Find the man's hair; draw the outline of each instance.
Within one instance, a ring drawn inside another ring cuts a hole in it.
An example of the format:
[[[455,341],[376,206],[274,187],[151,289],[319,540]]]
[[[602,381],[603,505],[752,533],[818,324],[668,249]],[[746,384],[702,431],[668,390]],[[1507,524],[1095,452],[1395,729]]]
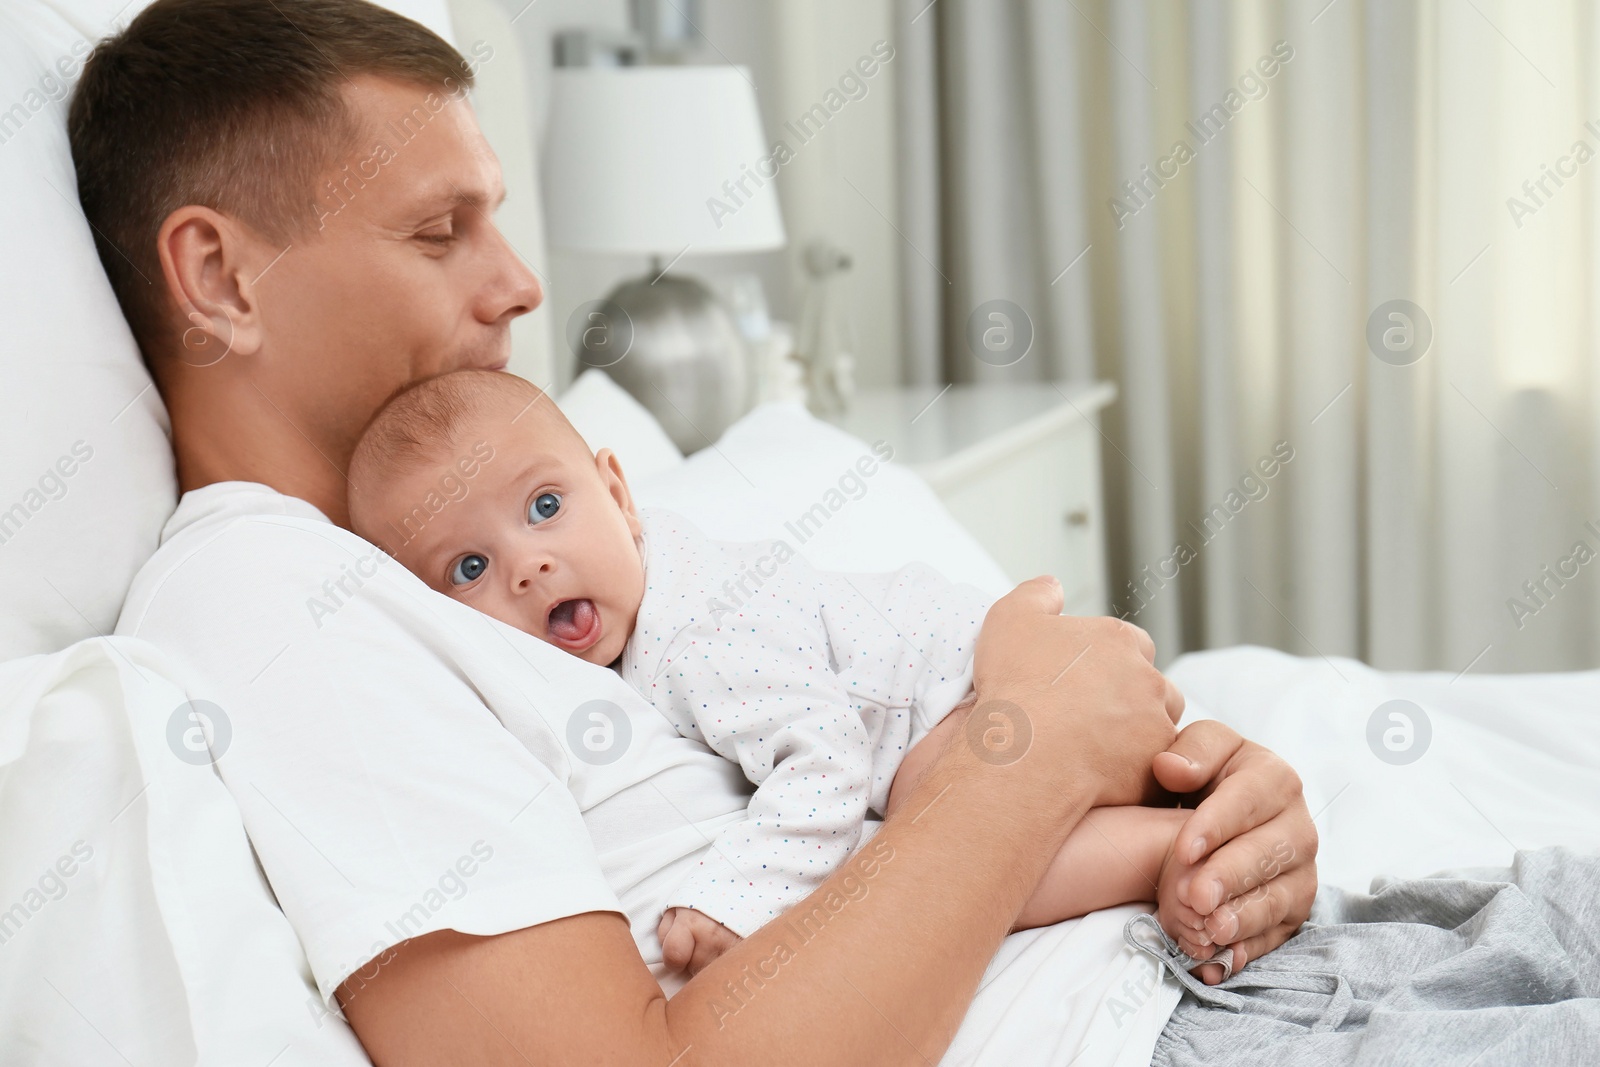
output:
[[[365,73],[462,94],[472,83],[472,71],[455,48],[418,23],[363,0],[156,0],[119,33],[100,42],[88,59],[70,106],[68,126],[80,200],[94,232],[101,260],[147,361],[171,325],[156,242],[159,229],[170,213],[186,205],[203,205],[238,219],[276,240],[287,242],[315,220],[315,181],[361,133],[340,94],[349,79]]]

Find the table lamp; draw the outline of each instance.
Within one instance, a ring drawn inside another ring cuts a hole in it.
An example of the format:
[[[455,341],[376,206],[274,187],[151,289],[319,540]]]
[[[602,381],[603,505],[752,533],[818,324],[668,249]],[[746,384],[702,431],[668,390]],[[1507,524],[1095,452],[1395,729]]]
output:
[[[787,155],[764,142],[754,88],[745,69],[729,65],[556,69],[544,162],[550,243],[579,252],[652,256],[650,273],[622,283],[603,300],[581,307],[568,326],[568,343],[582,365],[602,367],[657,417],[685,453],[712,442],[752,404],[750,359],[732,314],[703,282],[670,269],[685,254],[745,252],[781,248],[786,239],[772,180]]]

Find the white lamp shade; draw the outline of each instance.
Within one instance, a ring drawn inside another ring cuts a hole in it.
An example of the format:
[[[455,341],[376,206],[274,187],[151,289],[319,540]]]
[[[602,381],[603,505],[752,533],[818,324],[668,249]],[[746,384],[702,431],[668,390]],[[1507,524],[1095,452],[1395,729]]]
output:
[[[676,256],[687,247],[692,253],[755,251],[782,247],[785,236],[772,178],[778,164],[763,136],[755,92],[744,69],[730,66],[683,66],[679,67],[579,68],[555,70],[545,157],[548,227],[551,244],[578,251]]]

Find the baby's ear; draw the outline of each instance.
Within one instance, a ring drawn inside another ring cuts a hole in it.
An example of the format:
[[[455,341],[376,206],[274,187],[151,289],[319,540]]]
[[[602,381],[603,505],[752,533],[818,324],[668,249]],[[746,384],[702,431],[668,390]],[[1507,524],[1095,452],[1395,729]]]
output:
[[[619,461],[614,453],[609,449],[602,449],[594,456],[597,470],[610,495],[626,519],[633,536],[638,537],[642,531],[637,509],[634,503]]]

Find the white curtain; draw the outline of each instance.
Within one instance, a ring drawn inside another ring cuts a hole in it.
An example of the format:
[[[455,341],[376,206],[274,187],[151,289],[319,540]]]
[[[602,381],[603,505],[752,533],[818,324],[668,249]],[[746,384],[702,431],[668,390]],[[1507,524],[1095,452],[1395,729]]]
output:
[[[1600,23],[1593,2],[1489,0],[1014,0],[896,0],[900,38],[900,229],[920,254],[903,256],[903,327],[908,381],[1107,378],[1121,391],[1104,424],[1114,608],[1150,629],[1163,653],[1252,641],[1309,655],[1358,655],[1381,667],[1484,671],[1595,667],[1600,636],[1600,509],[1596,509],[1596,325],[1590,313],[1600,284]],[[1034,322],[1035,351],[1012,367],[988,367],[965,348],[965,319],[978,304],[999,297],[1020,305]]]

